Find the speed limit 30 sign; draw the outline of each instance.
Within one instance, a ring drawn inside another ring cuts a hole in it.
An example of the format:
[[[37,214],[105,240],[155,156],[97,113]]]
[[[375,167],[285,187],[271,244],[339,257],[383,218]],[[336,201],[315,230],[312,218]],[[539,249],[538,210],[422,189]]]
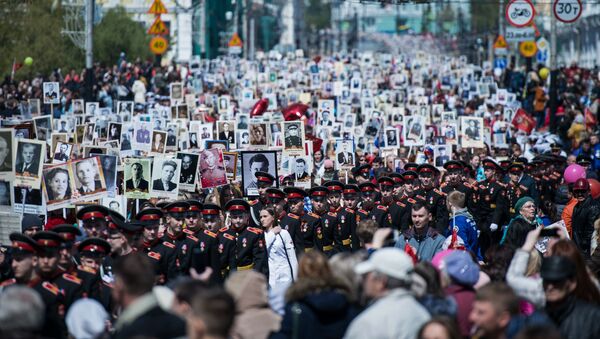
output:
[[[560,21],[566,23],[571,23],[576,21],[581,15],[583,10],[582,3],[580,0],[555,0],[553,7],[554,16]]]
[[[510,25],[517,27],[524,27],[529,25],[533,21],[535,14],[535,10],[534,6],[530,0],[511,0],[506,7],[506,13],[505,11],[506,18]]]

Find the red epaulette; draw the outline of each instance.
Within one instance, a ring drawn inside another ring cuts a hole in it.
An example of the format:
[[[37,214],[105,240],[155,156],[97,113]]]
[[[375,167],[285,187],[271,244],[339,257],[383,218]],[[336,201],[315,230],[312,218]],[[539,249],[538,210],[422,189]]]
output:
[[[300,217],[292,213],[288,213],[287,215],[292,218],[298,220],[300,219]]]
[[[549,177],[544,175],[542,177],[543,180],[549,180]]]
[[[259,235],[263,233],[263,231],[257,228],[251,227],[247,227],[247,230],[251,232]]]
[[[0,282],[0,287],[3,287],[12,285],[16,283],[16,279],[14,278],[6,280],[1,283]]]
[[[82,280],[73,275],[72,275],[65,273],[61,276],[66,280],[72,282],[76,284],[81,284]]]
[[[193,235],[196,234],[192,231],[186,228],[186,229],[183,230],[183,232],[189,235]]]
[[[156,252],[151,251],[147,253],[148,257],[149,257],[156,260],[160,260],[161,258],[161,254]]]
[[[381,210],[387,211],[387,207],[383,205],[378,205],[377,208]]]
[[[399,201],[397,201],[396,204],[401,207],[406,207],[406,204],[403,203]]]
[[[204,230],[204,234],[205,234],[213,238],[216,238],[217,236],[218,235],[208,230]]]
[[[175,244],[172,243],[167,241],[165,241],[164,240],[163,245],[170,248],[174,248],[176,247]]]
[[[424,197],[420,195],[416,195],[416,198],[423,200],[426,200],[425,197]]]
[[[350,213],[354,214],[355,212],[355,211],[349,208],[346,208],[345,210]]]
[[[199,243],[199,239],[196,237],[192,235],[187,235],[187,238],[197,243],[198,241]]]
[[[221,227],[223,228],[219,229],[219,232],[222,233],[227,231],[228,229],[228,227]]]
[[[235,237],[232,235],[227,233],[223,233],[223,237],[225,237],[225,238],[230,240],[235,241]]]
[[[42,283],[42,287],[50,292],[55,295],[57,295],[60,293],[60,289],[55,285],[49,282],[46,281]]]
[[[311,212],[307,214],[315,218],[319,219],[320,217],[320,216],[314,213]]]
[[[328,215],[333,217],[337,217],[337,213],[333,212],[328,212]]]
[[[527,190],[529,189],[525,186],[521,184],[518,186],[522,189]]]
[[[433,189],[434,192],[442,196],[444,196],[447,194],[437,189]]]
[[[93,274],[95,274],[98,272],[94,269],[86,266],[80,265],[76,267],[82,271]]]
[[[444,183],[441,183],[440,188],[443,188],[447,186],[448,184],[446,182],[442,182]]]
[[[248,204],[252,206],[256,204],[257,204],[258,200],[259,199],[257,199],[247,202],[250,203]]]
[[[412,204],[415,204],[417,201],[415,199],[409,198],[408,197],[407,201]]]
[[[482,189],[486,189],[486,186],[484,185],[479,185],[479,188]]]
[[[358,211],[364,214],[368,214],[368,212],[362,209],[359,209]]]
[[[506,186],[508,185],[499,181],[497,181],[497,184],[504,188],[508,187]]]

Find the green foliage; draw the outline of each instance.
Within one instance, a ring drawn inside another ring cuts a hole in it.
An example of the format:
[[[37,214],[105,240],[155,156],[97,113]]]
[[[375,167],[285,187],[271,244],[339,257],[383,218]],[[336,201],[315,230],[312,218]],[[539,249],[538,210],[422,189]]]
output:
[[[94,27],[94,55],[95,61],[108,65],[117,63],[120,52],[125,52],[128,60],[134,60],[137,58],[145,59],[152,56],[149,47],[150,35],[146,34],[146,30],[142,24],[132,20],[122,7],[109,10],[104,16],[102,20],[98,25]]]
[[[498,2],[488,1],[475,0],[471,0],[471,29],[473,33],[482,33],[497,32],[498,26],[498,16],[499,6]],[[506,5],[507,1],[504,2]]]
[[[330,26],[331,20],[331,7],[330,3],[322,0],[308,0],[308,5],[306,6],[304,18],[306,22],[308,28],[317,30],[331,27]]]
[[[61,30],[63,26],[62,13],[59,7],[52,7],[53,0],[37,0],[35,1],[6,1],[0,2],[0,38],[3,44],[0,62],[0,73],[5,76],[10,75],[13,59],[18,63],[23,63],[26,57],[32,57],[34,61],[32,66],[23,68],[16,73],[16,79],[28,78],[38,73],[47,75],[53,70],[57,68],[83,67],[83,52],[76,48],[67,37],[61,35]]]

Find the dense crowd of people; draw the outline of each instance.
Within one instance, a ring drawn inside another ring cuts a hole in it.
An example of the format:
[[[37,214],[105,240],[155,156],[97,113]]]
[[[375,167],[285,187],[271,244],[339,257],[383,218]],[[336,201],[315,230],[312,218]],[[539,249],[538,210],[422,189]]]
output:
[[[59,71],[18,82],[8,76],[0,87],[0,114],[11,138],[0,137],[0,181],[8,196],[0,205],[22,215],[21,229],[10,234],[0,248],[0,338],[500,338],[600,338],[600,184],[597,180],[600,169],[600,77],[597,70],[581,69],[574,64],[559,71],[556,115],[551,117],[546,68],[526,71],[511,64],[505,71],[468,64],[465,59],[416,53],[396,56],[351,53],[308,59],[299,54],[282,55],[272,52],[253,61],[228,57],[160,67],[150,62],[128,61],[124,53],[114,67],[95,65],[93,85],[85,86],[83,73]],[[36,120],[50,116],[61,123],[38,127]],[[48,83],[60,85],[56,99],[51,97]],[[27,210],[37,193],[41,209]],[[26,123],[34,121],[27,135],[17,135]],[[556,131],[550,131],[550,119],[556,119]]]

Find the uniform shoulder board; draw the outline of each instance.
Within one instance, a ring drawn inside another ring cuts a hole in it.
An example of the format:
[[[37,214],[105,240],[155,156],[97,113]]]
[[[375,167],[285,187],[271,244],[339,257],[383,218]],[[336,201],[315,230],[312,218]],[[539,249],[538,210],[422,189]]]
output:
[[[223,228],[219,229],[219,232],[222,233],[227,231],[228,229],[228,227],[221,227]]]
[[[194,235],[194,232],[186,228],[186,229],[183,230],[183,232],[189,235]]]
[[[328,215],[333,217],[337,217],[337,213],[333,212],[328,212]]]
[[[87,272],[88,273],[95,274],[98,272],[92,268],[86,266],[80,265],[78,265],[77,268],[81,271]]]
[[[423,200],[426,200],[425,197],[424,197],[420,195],[416,195],[416,198]]]
[[[485,189],[487,187],[484,185],[479,185],[480,190],[481,189]]]
[[[396,204],[401,207],[406,207],[406,204],[403,203],[399,201],[397,201]]]
[[[65,273],[61,276],[66,280],[77,284],[81,284],[82,280],[73,275],[72,275]]]
[[[49,282],[46,281],[42,283],[42,287],[50,292],[55,295],[58,295],[60,292],[59,288],[55,285]]]
[[[292,213],[288,213],[287,215],[294,219],[299,220],[300,218],[300,217]]]
[[[308,213],[309,215],[315,218],[320,219],[320,216],[319,215],[312,212]]]
[[[543,175],[542,178],[544,180],[549,180],[549,177],[545,175]]]
[[[498,181],[496,183],[500,186],[504,188],[508,187],[506,186],[508,185],[502,182]]]
[[[14,278],[6,280],[1,283],[0,282],[0,287],[4,287],[12,285],[16,283],[16,279]]]
[[[176,247],[175,244],[172,243],[167,241],[165,241],[164,240],[163,245],[170,248],[174,248]]]
[[[213,238],[216,238],[217,236],[218,235],[208,230],[204,230],[204,234],[205,234]]]
[[[529,189],[525,186],[521,184],[522,185],[519,185],[520,188],[524,190],[528,190]]]
[[[382,205],[378,205],[377,208],[381,210],[387,211],[387,207]]]
[[[248,227],[247,230],[251,232],[259,235],[263,233],[263,231],[257,228],[252,227]]]
[[[147,253],[148,257],[149,257],[156,260],[160,260],[161,258],[161,254],[156,252],[151,251]]]
[[[447,194],[437,189],[434,189],[433,191],[438,194],[442,196],[444,196]]]
[[[199,240],[198,238],[192,235],[189,235],[188,233],[187,238],[195,242],[198,242]]]
[[[223,237],[230,240],[235,241],[235,237],[232,235],[227,233],[223,233]]]
[[[346,208],[345,210],[350,213],[354,214],[355,212],[355,211],[349,208]]]
[[[408,198],[407,201],[412,204],[415,204],[416,202],[416,200],[411,198]]]
[[[368,212],[362,209],[359,209],[358,211],[364,214],[368,214]]]
[[[257,199],[247,202],[250,203],[248,204],[252,206],[256,204],[257,204],[258,200],[259,199]]]
[[[465,182],[464,181],[463,185],[468,188],[473,188],[473,185],[469,184],[471,183]]]
[[[448,184],[445,182],[443,182],[440,186],[440,188],[443,188],[447,186]]]

